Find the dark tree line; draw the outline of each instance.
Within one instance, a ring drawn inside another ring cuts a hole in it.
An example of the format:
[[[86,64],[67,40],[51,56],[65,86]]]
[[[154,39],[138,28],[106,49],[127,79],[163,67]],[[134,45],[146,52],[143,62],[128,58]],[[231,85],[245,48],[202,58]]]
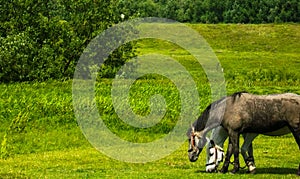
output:
[[[271,23],[294,22],[300,22],[300,0],[225,0],[121,0],[119,9],[122,9],[125,14],[146,17],[151,16],[168,18],[182,22],[219,23]]]

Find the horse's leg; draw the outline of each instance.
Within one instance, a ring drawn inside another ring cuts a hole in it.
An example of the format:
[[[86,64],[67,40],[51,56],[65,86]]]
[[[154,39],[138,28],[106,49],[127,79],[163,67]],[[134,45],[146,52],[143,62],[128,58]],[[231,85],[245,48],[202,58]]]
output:
[[[222,169],[220,171],[221,173],[225,173],[229,170],[228,169],[230,163],[230,159],[233,152],[232,144],[230,139],[229,137],[229,141],[225,157],[224,163]]]
[[[232,173],[236,173],[239,169],[239,134],[237,132],[231,131],[229,132],[228,133],[229,137],[229,141],[228,148],[226,153],[225,160],[223,166],[221,170],[222,173],[226,173],[228,170],[229,165],[230,163],[230,159],[233,153],[234,153],[234,169],[230,172]]]
[[[245,162],[246,163],[249,156],[248,157],[247,151],[249,154],[249,149],[251,145],[252,141],[251,142],[248,134],[249,133],[243,133],[242,135],[244,139],[244,141],[241,147],[241,153]]]
[[[298,129],[293,132],[292,130],[292,132],[297,143],[300,150],[300,128],[298,128]],[[300,164],[299,162],[298,171],[297,173],[300,177]]]
[[[248,158],[246,160],[246,164],[248,168],[248,173],[250,173],[254,174],[256,172],[256,168],[253,154],[253,148],[252,143],[251,143],[248,150]]]
[[[236,132],[232,131],[229,133],[229,137],[230,139],[232,144],[232,148],[234,149],[232,149],[234,156],[234,167],[232,171],[231,169],[231,173],[237,173],[235,172],[239,171],[239,166],[240,168],[239,161],[239,134]]]
[[[243,134],[244,140],[244,142],[241,148],[241,153],[245,162],[248,167],[248,171],[251,173],[255,173],[255,169],[256,169],[254,160],[253,151],[252,142],[258,135],[259,134],[251,133],[245,133]],[[248,156],[247,154],[248,152]]]
[[[298,146],[300,150],[300,127],[296,128],[293,128],[289,126],[290,129],[298,145]],[[300,163],[299,165],[297,174],[300,175]]]

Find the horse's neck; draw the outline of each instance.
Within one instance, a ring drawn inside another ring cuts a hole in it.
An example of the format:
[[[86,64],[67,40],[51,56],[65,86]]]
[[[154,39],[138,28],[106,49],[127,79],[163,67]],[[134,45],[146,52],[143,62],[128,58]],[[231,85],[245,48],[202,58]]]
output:
[[[208,120],[209,114],[209,110],[210,106],[208,107],[207,107],[201,115],[196,122],[194,126],[196,131],[202,131],[206,126]]]
[[[206,136],[207,133],[213,129],[221,125],[219,124],[221,123],[216,122],[218,123],[213,123],[207,124],[203,131],[202,130],[202,135],[205,136]]]
[[[212,104],[208,115],[207,116],[205,127],[203,131],[204,135],[205,134],[211,130],[221,125],[223,118],[224,112],[225,114],[227,98],[224,98]]]
[[[226,97],[225,97],[211,104],[206,108],[197,121],[194,126],[196,131],[201,131],[201,134],[204,136],[211,130],[221,125],[221,124],[225,110],[226,104],[228,98]]]

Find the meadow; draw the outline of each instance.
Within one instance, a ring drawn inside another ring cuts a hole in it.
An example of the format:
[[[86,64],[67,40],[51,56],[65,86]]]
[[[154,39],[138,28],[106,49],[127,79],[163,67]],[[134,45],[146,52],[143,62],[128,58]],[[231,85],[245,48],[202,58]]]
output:
[[[94,148],[86,139],[82,133],[74,115],[72,100],[72,80],[62,81],[32,82],[0,84],[0,145],[0,178],[142,178],[185,178],[200,177],[239,178],[243,177],[252,178],[298,178],[295,174],[300,160],[300,156],[296,154],[299,150],[291,134],[279,137],[269,137],[261,135],[254,141],[254,156],[256,157],[257,173],[253,175],[246,174],[245,169],[234,175],[228,174],[211,174],[205,173],[205,151],[200,155],[200,159],[195,163],[190,163],[187,156],[187,142],[170,155],[160,160],[146,163],[125,163],[108,157]],[[211,46],[221,63],[226,81],[226,90],[228,94],[240,91],[246,91],[257,94],[267,94],[289,92],[300,94],[300,24],[262,24],[258,25],[234,24],[219,24],[215,25],[195,24],[186,24],[201,34]],[[96,94],[97,108],[108,128],[117,135],[125,140],[135,142],[148,142],[159,138],[171,131],[180,115],[180,101],[176,87],[170,80],[159,75],[149,75],[135,81],[131,88],[130,95],[130,103],[135,113],[141,115],[146,115],[150,113],[149,99],[152,95],[161,94],[165,99],[167,107],[166,113],[161,122],[153,127],[142,129],[133,127],[121,121],[114,112],[110,95],[112,83],[112,79],[101,79],[96,84]],[[171,43],[153,39],[144,39],[137,42],[137,52],[141,55],[151,53],[156,53],[170,56],[185,66],[194,79],[201,99],[201,104],[194,107],[202,111],[210,102],[210,87],[202,68],[185,50]],[[241,161],[241,167],[245,164]]]

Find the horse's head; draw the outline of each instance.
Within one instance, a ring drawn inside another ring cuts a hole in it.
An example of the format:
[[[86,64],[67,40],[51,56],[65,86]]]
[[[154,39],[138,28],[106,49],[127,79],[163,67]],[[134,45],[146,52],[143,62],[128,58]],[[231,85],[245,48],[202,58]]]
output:
[[[201,152],[207,141],[207,139],[201,135],[201,132],[195,132],[194,129],[193,127],[189,136],[189,143],[188,156],[190,161],[193,162],[197,161],[198,157]]]
[[[206,172],[217,172],[217,169],[221,162],[223,162],[224,155],[224,151],[220,146],[216,145],[215,144],[213,140],[210,141],[209,154],[209,159],[206,164]]]
[[[215,111],[215,109],[218,103],[220,102],[217,102],[210,104],[203,112],[200,116],[191,126],[192,127],[188,129],[187,134],[187,135],[189,139],[189,145],[188,154],[190,162],[194,162],[198,159],[199,155],[206,144],[208,140],[206,138],[206,134],[212,129],[220,125],[219,121],[220,117],[219,115],[218,117],[219,111]],[[209,118],[211,114],[213,117]]]

